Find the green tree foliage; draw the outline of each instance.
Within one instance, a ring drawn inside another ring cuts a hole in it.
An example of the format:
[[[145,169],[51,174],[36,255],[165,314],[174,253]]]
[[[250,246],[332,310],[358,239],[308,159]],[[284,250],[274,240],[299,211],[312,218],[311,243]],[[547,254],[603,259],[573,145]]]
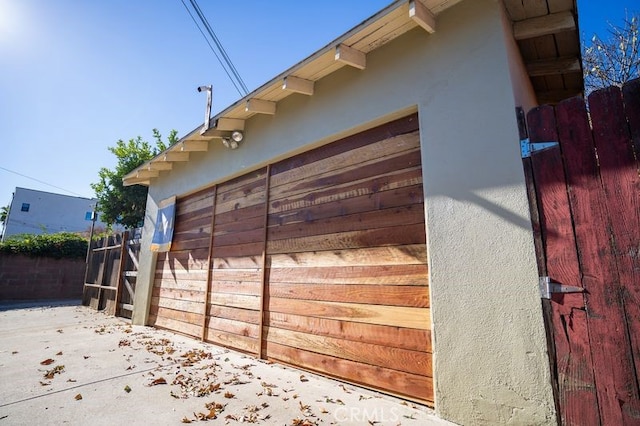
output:
[[[609,25],[608,38],[602,40],[598,35],[594,34],[589,45],[583,42],[583,64],[586,94],[595,90],[611,86],[621,86],[626,82],[640,76],[640,48],[639,17],[635,12],[630,18],[626,18],[622,26]]]
[[[88,240],[80,235],[69,233],[58,233],[54,234],[33,235],[29,234],[15,235],[11,236],[4,242],[0,243],[0,253],[13,254],[20,254],[33,257],[74,258],[82,258],[86,257]]]
[[[117,157],[117,163],[114,169],[110,169],[103,167],[98,171],[99,182],[91,184],[98,200],[96,209],[99,213],[101,220],[109,225],[120,224],[128,228],[140,227],[144,220],[146,204],[146,199],[148,188],[142,185],[124,186],[121,179],[131,171],[178,141],[176,129],[170,132],[166,144],[162,139],[161,134],[157,129],[153,129],[153,136],[155,140],[155,147],[145,141],[139,136],[126,142],[122,140],[118,140],[115,146],[107,148]]]
[[[4,226],[8,217],[9,209],[11,207],[7,206],[2,206],[0,209],[0,223]]]

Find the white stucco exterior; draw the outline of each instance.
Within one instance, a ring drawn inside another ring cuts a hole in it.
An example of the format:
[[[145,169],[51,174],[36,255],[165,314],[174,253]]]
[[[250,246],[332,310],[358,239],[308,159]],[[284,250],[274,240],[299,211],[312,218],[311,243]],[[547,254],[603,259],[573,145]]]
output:
[[[81,232],[90,231],[91,221],[85,219],[86,213],[95,209],[96,199],[77,197],[17,187],[14,192],[3,234],[3,239],[13,235],[22,234],[48,234],[62,232]],[[106,227],[104,223],[97,221],[95,226]]]
[[[417,28],[369,54],[365,71],[346,67],[317,82],[313,96],[293,95],[279,102],[276,116],[254,116],[246,122],[244,142],[235,152],[213,142],[209,151],[193,156],[189,163],[175,164],[172,171],[153,181],[149,191],[133,323],[146,323],[151,295],[155,258],[149,250],[159,200],[175,195],[184,195],[314,147],[415,111],[419,113],[430,275],[434,358],[435,408],[440,417],[462,424],[555,424],[555,412],[541,305],[537,287],[537,271],[518,141],[515,106],[533,106],[535,99],[503,19],[502,3],[495,0],[463,1],[438,16],[438,30],[432,35]]]

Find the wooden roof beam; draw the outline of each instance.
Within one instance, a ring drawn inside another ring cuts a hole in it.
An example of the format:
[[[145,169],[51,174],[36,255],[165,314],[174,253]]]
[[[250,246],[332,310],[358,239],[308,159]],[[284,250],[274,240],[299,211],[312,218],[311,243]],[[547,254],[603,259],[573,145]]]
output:
[[[521,40],[568,31],[576,30],[576,21],[571,11],[564,11],[514,22],[513,27],[514,39]]]
[[[252,98],[246,102],[245,111],[250,112],[262,114],[274,115],[276,111],[276,102],[268,101],[256,98]]]
[[[177,149],[182,152],[194,152],[192,151],[203,152],[208,151],[209,146],[207,141],[191,140],[185,140],[180,142],[176,145]]]
[[[188,152],[169,151],[171,152],[167,152],[161,157],[163,161],[178,162],[185,162],[189,160],[189,152]]]
[[[555,75],[576,72],[581,72],[581,67],[579,59],[575,57],[564,57],[562,58],[557,58],[538,60],[532,61],[526,64],[526,66],[529,76],[533,77],[551,75]]]
[[[159,171],[155,170],[141,169],[142,170],[138,170],[135,177],[138,178],[146,178],[146,179],[150,178],[154,178],[159,176]]]
[[[429,33],[431,34],[435,32],[436,24],[436,20],[435,16],[427,6],[420,0],[410,0],[409,5],[409,17],[415,21],[419,25]]]
[[[245,120],[225,117],[221,117],[216,120],[215,126],[216,130],[221,131],[232,131],[237,130],[241,131],[245,129],[244,128]]]
[[[284,78],[282,89],[297,93],[308,95],[313,95],[314,91],[314,81],[308,80],[293,76],[288,76]]]
[[[366,54],[354,48],[348,46],[344,44],[341,44],[336,47],[335,54],[335,60],[343,63],[350,66],[360,69],[366,69]]]
[[[167,161],[151,161],[147,167],[147,170],[156,170],[161,171],[168,170],[172,170],[172,163]]]
[[[150,186],[150,179],[148,178],[138,178],[132,177],[130,178],[123,178],[123,185],[126,186],[130,186],[138,184],[146,186]]]

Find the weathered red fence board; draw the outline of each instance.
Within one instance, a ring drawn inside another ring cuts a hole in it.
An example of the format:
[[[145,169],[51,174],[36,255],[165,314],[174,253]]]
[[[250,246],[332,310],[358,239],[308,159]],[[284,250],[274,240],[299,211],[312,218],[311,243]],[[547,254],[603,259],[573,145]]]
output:
[[[540,269],[546,269],[551,280],[561,285],[584,287],[585,293],[553,294],[551,302],[551,327],[554,338],[555,364],[557,371],[559,411],[562,424],[572,425],[601,424],[631,425],[640,423],[640,391],[638,387],[640,328],[640,185],[637,144],[640,125],[640,81],[634,81],[622,89],[613,87],[590,94],[588,110],[583,98],[573,98],[562,102],[555,107],[546,106],[534,109],[528,115],[531,142],[558,141],[559,147],[533,154],[531,160],[537,197],[546,262]]]

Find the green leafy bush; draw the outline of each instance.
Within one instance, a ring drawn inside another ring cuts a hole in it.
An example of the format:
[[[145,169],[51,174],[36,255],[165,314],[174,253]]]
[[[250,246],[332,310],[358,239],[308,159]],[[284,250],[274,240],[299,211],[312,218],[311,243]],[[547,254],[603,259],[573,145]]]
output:
[[[71,233],[59,233],[55,234],[48,234],[38,235],[24,234],[12,236],[4,242],[0,243],[0,253],[19,254],[35,257],[74,258],[85,258],[87,250],[87,239],[79,235]]]

